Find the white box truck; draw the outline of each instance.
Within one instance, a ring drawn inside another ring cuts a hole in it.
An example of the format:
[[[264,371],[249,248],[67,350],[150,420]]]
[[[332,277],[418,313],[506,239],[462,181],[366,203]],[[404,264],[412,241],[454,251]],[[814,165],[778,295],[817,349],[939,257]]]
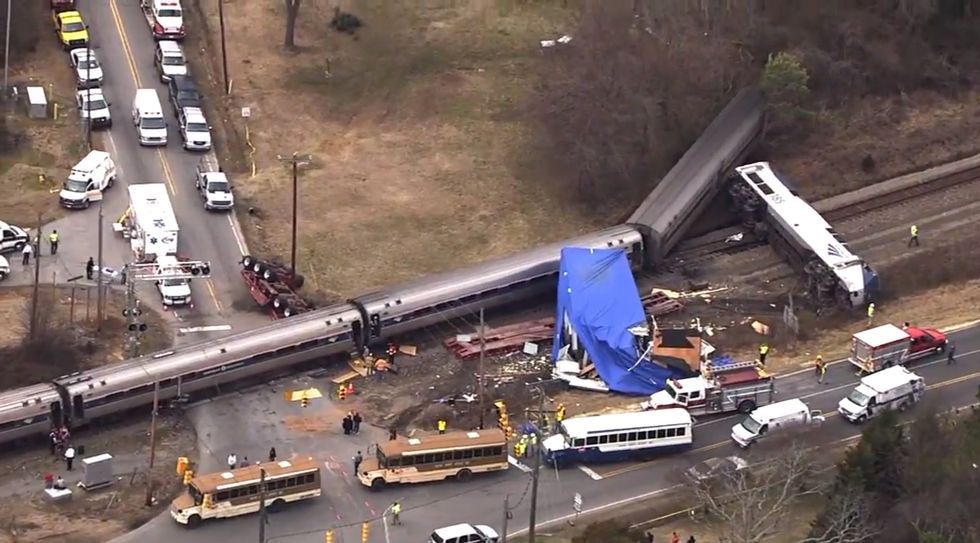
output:
[[[763,406],[755,410],[741,422],[732,427],[731,437],[741,448],[747,448],[757,441],[773,434],[783,433],[795,429],[800,429],[810,425],[822,423],[825,419],[820,410],[811,410],[801,399],[791,399]]]
[[[893,366],[862,378],[858,386],[845,398],[839,402],[838,411],[843,417],[852,422],[859,423],[878,415],[887,410],[897,409],[904,411],[919,401],[926,388],[924,379],[902,366]]]
[[[137,261],[154,261],[158,256],[176,255],[177,250],[179,227],[169,197],[166,185],[162,183],[149,183],[129,185],[130,210],[128,219],[130,244]]]
[[[88,208],[91,204],[93,193],[100,193],[113,185],[116,177],[116,165],[108,152],[94,150],[73,167],[59,194],[59,200],[62,206],[69,208]]]

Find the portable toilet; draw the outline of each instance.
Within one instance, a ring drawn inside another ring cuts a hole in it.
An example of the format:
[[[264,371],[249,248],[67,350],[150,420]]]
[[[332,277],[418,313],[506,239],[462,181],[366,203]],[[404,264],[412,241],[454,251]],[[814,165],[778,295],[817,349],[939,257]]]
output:
[[[41,119],[47,118],[47,100],[43,87],[37,86],[27,86],[28,108],[28,118]]]

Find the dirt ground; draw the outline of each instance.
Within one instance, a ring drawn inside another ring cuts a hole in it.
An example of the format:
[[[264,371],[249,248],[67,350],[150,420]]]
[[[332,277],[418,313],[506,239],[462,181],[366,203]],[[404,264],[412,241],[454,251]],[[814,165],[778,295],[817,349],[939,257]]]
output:
[[[530,134],[514,107],[528,89],[538,57],[538,40],[561,35],[570,14],[558,3],[495,1],[406,3],[377,1],[338,2],[364,21],[355,37],[328,29],[334,0],[313,0],[302,3],[296,38],[299,52],[286,54],[282,48],[283,2],[255,0],[225,11],[226,28],[248,28],[249,32],[227,32],[229,74],[234,92],[223,104],[232,146],[245,134],[240,107],[252,107],[248,126],[258,175],[249,177],[240,163],[236,187],[243,202],[255,208],[255,216],[242,216],[250,247],[261,255],[289,257],[290,171],[276,157],[294,152],[313,154],[313,164],[300,172],[299,260],[314,289],[330,294],[346,295],[513,252],[608,224],[610,217],[585,217],[555,202],[534,179],[541,174],[526,142]],[[220,96],[220,57],[209,54],[215,87],[207,96]],[[217,36],[217,16],[213,2],[202,2],[212,35]],[[247,160],[246,153],[226,148],[222,158]],[[263,49],[250,46],[258,42],[271,44]],[[268,20],[271,24],[253,25],[254,20]]]
[[[49,117],[45,119],[28,119],[25,104],[0,103],[0,107],[8,132],[12,134],[0,148],[0,184],[5,196],[0,202],[0,220],[27,228],[36,228],[39,211],[45,223],[62,215],[66,212],[58,203],[57,192],[70,169],[83,155],[86,150],[83,128],[80,123],[74,100],[75,85],[66,54],[59,46],[50,28],[47,9],[40,17],[24,17],[23,24],[38,24],[41,37],[35,52],[27,54],[11,55],[9,82],[22,90],[23,85],[36,85],[45,87],[49,104]],[[56,103],[58,111],[58,119],[52,118]]]
[[[0,382],[5,388],[27,385],[76,371],[124,360],[125,329],[126,323],[121,314],[126,299],[122,293],[110,292],[105,311],[106,318],[100,333],[95,328],[97,316],[96,293],[80,287],[75,290],[73,304],[71,288],[53,288],[42,285],[39,291],[42,319],[39,330],[46,329],[57,333],[42,346],[27,349],[20,346],[27,332],[30,319],[30,303],[32,292],[31,287],[0,288],[0,317],[9,325],[0,330],[0,354],[9,366]],[[174,342],[169,327],[159,315],[147,308],[142,315],[149,328],[142,339],[143,351],[163,350]],[[41,358],[49,358],[53,363],[40,366],[37,361]],[[52,344],[65,351],[50,351]]]
[[[116,480],[110,487],[89,492],[74,487],[82,472],[77,468],[70,473],[65,471],[63,463],[52,458],[44,448],[1,456],[0,488],[4,489],[0,503],[0,543],[26,543],[44,541],[56,541],[66,543],[103,543],[134,529],[162,511],[183,488],[174,470],[177,458],[181,456],[196,458],[196,437],[192,427],[178,415],[166,414],[158,418],[157,445],[153,477],[156,482],[154,507],[145,507],[146,485],[145,467],[149,452],[147,421],[118,425],[96,432],[82,431],[72,438],[86,448],[85,457],[108,452],[114,456]],[[44,473],[61,474],[73,492],[72,501],[67,503],[49,503],[42,493]]]

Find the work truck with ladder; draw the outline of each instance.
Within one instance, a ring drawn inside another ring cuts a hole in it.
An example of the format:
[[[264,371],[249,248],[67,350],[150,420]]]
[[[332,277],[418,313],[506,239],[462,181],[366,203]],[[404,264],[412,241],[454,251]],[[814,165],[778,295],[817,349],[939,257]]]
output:
[[[650,399],[642,404],[644,409],[662,409],[684,407],[694,416],[737,411],[746,415],[758,407],[775,401],[775,378],[755,362],[736,362],[724,364],[709,360],[702,365],[700,375],[689,378],[668,380],[666,388],[650,396]]]

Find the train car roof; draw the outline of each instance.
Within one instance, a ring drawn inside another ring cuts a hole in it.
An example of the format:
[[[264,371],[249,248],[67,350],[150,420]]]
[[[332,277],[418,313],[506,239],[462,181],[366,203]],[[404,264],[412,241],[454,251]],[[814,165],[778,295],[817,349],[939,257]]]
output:
[[[57,399],[59,396],[57,390],[50,384],[42,383],[3,392],[0,396],[0,418],[11,412],[18,412],[23,408],[32,404],[36,405],[40,405],[43,409],[47,410],[47,400]]]
[[[627,225],[620,225],[561,242],[551,244],[506,257],[486,261],[475,265],[376,291],[354,298],[355,302],[366,305],[386,300],[393,306],[400,305],[401,300],[410,301],[411,296],[418,296],[423,289],[427,296],[439,297],[432,291],[447,290],[472,292],[505,285],[500,283],[505,280],[517,270],[527,271],[526,275],[514,279],[515,282],[557,272],[561,249],[570,246],[590,248],[628,248],[634,243],[642,243],[638,231]]]

